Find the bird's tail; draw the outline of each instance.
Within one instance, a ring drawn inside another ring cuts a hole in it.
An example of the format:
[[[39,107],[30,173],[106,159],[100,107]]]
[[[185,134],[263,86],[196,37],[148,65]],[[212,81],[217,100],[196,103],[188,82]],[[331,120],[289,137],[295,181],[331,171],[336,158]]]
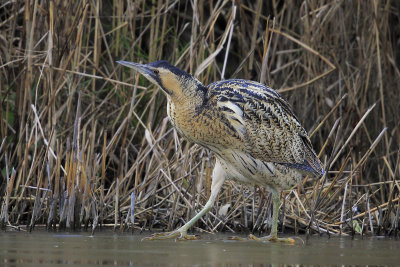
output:
[[[324,167],[323,169],[322,164],[319,160],[318,158],[314,153],[314,157],[309,157],[305,159],[303,163],[280,163],[280,164],[288,166],[288,167],[297,169],[297,170],[305,175],[313,175],[317,177],[321,177],[325,172]]]
[[[320,177],[324,175],[325,171],[323,167],[323,165],[313,150],[310,151],[309,149],[306,153],[305,161],[304,163],[310,167],[310,169],[309,171],[313,173],[315,176]]]
[[[325,172],[323,165],[316,154],[312,146],[310,139],[305,135],[300,135],[303,141],[304,146],[304,150],[305,155],[303,164],[307,166],[308,168],[307,172],[311,173],[317,177],[321,177]]]

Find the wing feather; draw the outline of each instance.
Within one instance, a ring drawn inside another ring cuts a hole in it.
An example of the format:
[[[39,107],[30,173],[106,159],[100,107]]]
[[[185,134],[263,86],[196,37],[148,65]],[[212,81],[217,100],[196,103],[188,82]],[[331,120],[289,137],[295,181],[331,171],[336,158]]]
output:
[[[307,133],[298,120],[288,102],[274,90],[260,83],[244,80],[234,79],[216,82],[208,86],[208,97],[212,103],[211,104],[217,107],[227,123],[235,130],[243,152],[248,153],[255,158],[267,162],[281,163],[308,172],[313,172],[321,175],[323,172],[322,166],[313,149]]]

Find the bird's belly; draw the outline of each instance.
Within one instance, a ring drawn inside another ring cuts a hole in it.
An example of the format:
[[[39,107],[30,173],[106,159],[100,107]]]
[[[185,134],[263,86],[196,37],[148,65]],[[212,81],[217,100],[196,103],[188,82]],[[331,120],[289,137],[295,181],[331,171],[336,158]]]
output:
[[[264,162],[244,153],[236,151],[225,151],[217,155],[222,165],[228,175],[227,179],[231,179],[240,183],[252,185],[258,185],[273,188],[277,190],[288,189],[297,184],[301,179],[301,174],[294,170],[286,167],[282,165],[270,162]]]

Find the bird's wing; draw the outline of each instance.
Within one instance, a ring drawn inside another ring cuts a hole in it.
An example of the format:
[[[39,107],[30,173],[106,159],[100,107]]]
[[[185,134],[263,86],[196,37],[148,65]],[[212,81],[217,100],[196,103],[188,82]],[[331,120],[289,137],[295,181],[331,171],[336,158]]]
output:
[[[244,80],[234,79],[230,80],[220,81],[209,85],[208,96],[210,100],[219,109],[219,113],[225,117],[225,122],[229,124],[229,128],[234,129],[238,137],[238,140],[243,143],[241,147],[253,157],[266,162],[272,162],[285,164],[291,167],[308,172],[312,172],[321,175],[323,172],[322,166],[313,149],[307,133],[294,114],[288,102],[275,91],[260,83]]]

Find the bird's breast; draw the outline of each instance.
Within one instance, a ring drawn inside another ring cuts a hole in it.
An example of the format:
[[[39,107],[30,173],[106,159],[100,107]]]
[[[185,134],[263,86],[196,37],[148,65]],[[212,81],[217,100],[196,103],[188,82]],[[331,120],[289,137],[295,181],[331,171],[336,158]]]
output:
[[[236,133],[231,128],[227,127],[226,123],[220,115],[207,108],[194,108],[183,105],[178,105],[168,100],[167,112],[173,126],[188,140],[203,146],[215,152],[226,148],[235,149],[243,149],[243,143],[238,138]]]

